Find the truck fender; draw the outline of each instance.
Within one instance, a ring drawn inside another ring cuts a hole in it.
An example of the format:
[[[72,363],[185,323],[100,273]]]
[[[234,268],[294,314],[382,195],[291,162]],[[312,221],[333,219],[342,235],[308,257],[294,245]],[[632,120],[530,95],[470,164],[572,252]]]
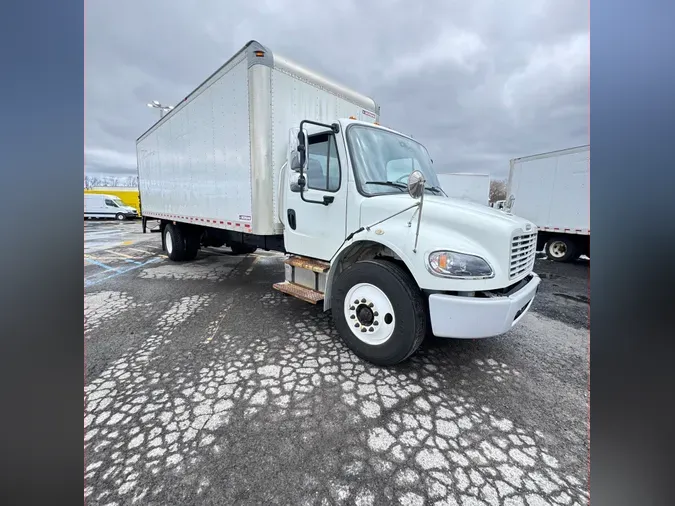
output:
[[[403,262],[406,268],[417,283],[414,275],[414,271],[411,266],[411,260],[394,244],[379,237],[375,239],[373,234],[369,234],[351,242],[340,249],[331,263],[327,276],[324,293],[324,300],[323,307],[324,311],[328,311],[331,307],[331,295],[333,283],[336,277],[343,269],[345,260],[352,254],[357,255],[353,262],[372,258],[378,253],[385,251],[394,258]]]

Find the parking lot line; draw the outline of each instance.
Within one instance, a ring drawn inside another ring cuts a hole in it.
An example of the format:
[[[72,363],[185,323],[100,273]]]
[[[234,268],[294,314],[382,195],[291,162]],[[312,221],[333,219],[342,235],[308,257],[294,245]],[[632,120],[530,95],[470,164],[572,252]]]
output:
[[[85,287],[93,286],[103,281],[108,280],[114,278],[118,276],[140,268],[146,265],[160,261],[161,259],[157,257],[154,257],[146,261],[125,269],[112,269],[116,271],[114,273],[103,277],[99,277],[93,281],[89,278],[85,279]]]
[[[85,260],[108,271],[120,272],[119,269],[109,266],[90,257],[85,255]]]
[[[137,248],[132,247],[128,247],[127,249],[142,253],[149,255],[153,255],[154,253],[149,251]]]
[[[251,264],[244,274],[246,276],[250,274],[253,270],[256,263],[259,259],[259,256],[256,255],[251,263]]]
[[[129,259],[136,260],[136,258],[130,255],[116,251],[112,250],[109,250],[109,253],[123,257]]]

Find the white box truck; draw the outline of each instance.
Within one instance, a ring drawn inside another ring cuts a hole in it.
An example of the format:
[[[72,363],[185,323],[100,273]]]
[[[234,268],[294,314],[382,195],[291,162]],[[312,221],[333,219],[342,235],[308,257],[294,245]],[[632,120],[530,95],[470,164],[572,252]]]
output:
[[[449,197],[462,199],[488,206],[489,202],[490,174],[466,173],[451,173],[449,174],[438,174],[440,186],[446,194]]]
[[[248,254],[259,248],[286,253],[285,277],[273,285],[274,289],[330,310],[339,334],[349,348],[362,359],[381,365],[396,364],[413,354],[429,331],[439,337],[482,338],[504,334],[520,321],[532,302],[541,279],[533,272],[537,231],[531,222],[482,206],[443,196],[426,147],[410,137],[379,125],[379,108],[373,100],[274,53],[256,41],[250,42],[136,141],[144,232],[147,219],[159,220],[163,248],[172,261],[192,261],[201,246],[228,246],[236,254]]]
[[[544,250],[549,259],[560,262],[569,262],[578,259],[582,255],[590,256],[590,145],[580,146],[511,160],[507,189],[507,198],[504,207],[510,213],[533,222],[538,228],[538,251]]]

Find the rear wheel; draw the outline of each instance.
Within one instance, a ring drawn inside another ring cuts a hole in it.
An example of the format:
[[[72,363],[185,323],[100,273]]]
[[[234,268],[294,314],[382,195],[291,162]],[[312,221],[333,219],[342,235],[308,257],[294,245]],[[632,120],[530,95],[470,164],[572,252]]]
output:
[[[549,259],[558,262],[568,262],[572,261],[576,258],[578,258],[577,247],[573,240],[567,237],[553,237],[546,243],[546,254]]]
[[[193,230],[191,230],[185,233],[186,248],[184,260],[191,261],[195,259],[198,253],[200,246],[200,233]]]
[[[414,281],[404,269],[391,262],[380,260],[368,260],[355,263],[341,274],[335,282],[331,303],[334,322],[344,342],[357,356],[373,364],[387,366],[402,362],[417,350],[426,333],[427,319],[422,296]]]
[[[254,253],[257,249],[257,247],[241,243],[233,243],[229,245],[232,251],[235,255],[248,254]]]
[[[170,260],[175,261],[182,261],[185,259],[186,249],[186,244],[185,239],[179,227],[172,224],[167,224],[164,230],[164,236],[166,252]]]

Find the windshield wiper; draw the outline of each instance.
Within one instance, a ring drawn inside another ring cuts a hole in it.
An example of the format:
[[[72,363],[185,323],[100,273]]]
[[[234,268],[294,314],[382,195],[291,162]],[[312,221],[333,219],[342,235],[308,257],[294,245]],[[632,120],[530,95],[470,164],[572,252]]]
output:
[[[431,187],[425,186],[425,189],[428,190],[437,195],[442,193],[445,194],[445,193],[442,189],[442,188],[434,186]]]
[[[368,181],[364,183],[367,184],[375,184],[388,186],[395,187],[399,189],[404,193],[407,189],[407,185],[404,184],[391,181]]]

